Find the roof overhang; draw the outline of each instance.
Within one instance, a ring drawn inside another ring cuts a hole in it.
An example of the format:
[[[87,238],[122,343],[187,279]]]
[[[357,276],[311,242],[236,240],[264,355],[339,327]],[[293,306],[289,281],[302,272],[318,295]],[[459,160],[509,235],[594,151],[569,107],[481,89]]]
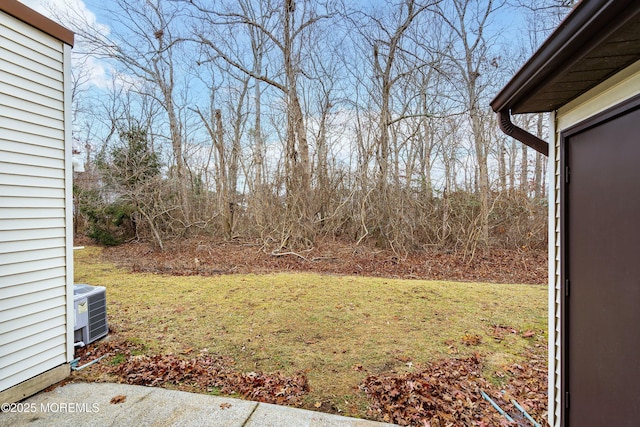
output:
[[[507,110],[514,114],[521,113],[533,113],[554,111],[604,81],[612,75],[640,59],[640,2],[636,0],[582,0],[529,60],[515,75],[490,104],[495,112]]]
[[[582,0],[551,35],[490,103],[491,107],[499,116],[500,128],[507,134],[544,154],[548,154],[548,144],[544,141],[510,123],[510,114],[547,112],[556,110],[640,59],[640,2],[636,0]]]
[[[74,33],[59,24],[40,14],[16,0],[0,0],[0,11],[4,12],[44,32],[68,45],[73,46],[74,42]]]

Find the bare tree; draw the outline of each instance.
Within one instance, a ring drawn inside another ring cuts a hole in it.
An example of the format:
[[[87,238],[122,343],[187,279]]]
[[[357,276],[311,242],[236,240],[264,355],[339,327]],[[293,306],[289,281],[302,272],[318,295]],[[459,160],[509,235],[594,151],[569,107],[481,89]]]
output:
[[[418,5],[412,0],[406,0],[400,3],[397,21],[390,32],[380,21],[373,19],[379,30],[386,38],[376,37],[371,40],[373,56],[374,77],[378,84],[380,92],[380,111],[377,147],[377,163],[379,171],[379,184],[383,192],[388,182],[390,149],[390,141],[389,128],[392,124],[391,103],[391,97],[394,84],[403,76],[402,71],[398,71],[394,68],[397,53],[401,48],[401,41],[410,26],[417,16],[432,4]]]
[[[285,100],[286,110],[285,161],[286,198],[287,218],[297,228],[293,236],[290,228],[282,236],[280,244],[287,247],[288,243],[309,245],[312,241],[311,178],[311,166],[306,124],[299,93],[300,80],[303,76],[302,59],[304,37],[317,23],[332,16],[330,11],[318,12],[319,6],[309,1],[285,0],[283,5],[274,5],[265,0],[262,12],[273,19],[266,23],[255,20],[255,16],[247,13],[248,8],[231,9],[224,11],[208,9],[198,2],[194,2],[199,12],[202,21],[210,31],[201,29],[196,32],[197,40],[210,52],[207,59],[221,59],[237,70],[280,91]],[[212,33],[212,29],[221,26],[248,27],[263,34],[275,47],[279,54],[283,72],[271,75],[256,67],[255,57],[248,63],[223,44],[219,34]]]
[[[405,177],[405,190],[410,187],[413,162],[419,152],[414,145],[421,130],[419,118],[425,115],[419,96],[414,93],[416,80],[428,74],[429,61],[424,59],[426,50],[409,37],[409,32],[419,24],[418,18],[437,2],[418,3],[412,0],[406,0],[386,10],[355,14],[351,18],[355,30],[360,34],[371,69],[371,84],[361,81],[369,93],[369,101],[375,108],[375,137],[373,144],[360,144],[363,155],[361,178],[365,183],[370,155],[375,159],[375,192],[368,218],[371,222],[371,227],[364,227],[375,229],[377,237],[385,244],[395,248],[403,245],[402,241],[412,239],[411,232],[402,233],[402,224],[406,224],[406,213],[398,209],[400,192],[403,186],[401,176]],[[426,160],[423,145],[421,153],[424,165]],[[366,199],[373,196],[366,190]]]
[[[543,165],[544,159],[542,154],[537,151],[535,156],[534,171],[534,197],[538,200],[544,196],[545,192],[544,193]],[[544,131],[545,115],[539,112],[536,119],[536,134],[540,139],[544,139]]]
[[[308,109],[312,111],[309,115],[313,118],[312,132],[315,151],[314,171],[315,181],[313,208],[315,213],[319,216],[319,221],[322,225],[330,214],[333,185],[331,181],[330,170],[330,134],[332,126],[332,114],[336,109],[338,101],[336,97],[337,86],[342,72],[340,63],[337,59],[338,55],[327,56],[319,52],[310,52],[310,70],[313,77],[306,90]],[[328,36],[327,32],[319,33],[316,37]]]
[[[569,12],[573,9],[579,0],[515,0],[515,6],[526,10],[529,14],[531,20],[536,22],[535,27],[542,40],[555,29]],[[532,48],[537,48],[537,45]]]
[[[528,148],[525,144],[521,144],[521,156],[522,160],[521,164],[520,183],[520,190],[523,194],[528,195],[529,191],[529,167]],[[528,127],[528,122],[525,126],[525,128]],[[531,117],[527,117],[528,120]]]
[[[490,43],[485,34],[493,14],[502,4],[492,0],[484,2],[477,0],[451,0],[451,11],[441,7],[439,13],[442,19],[451,30],[454,37],[452,41],[452,52],[450,56],[451,63],[457,70],[462,86],[462,98],[468,114],[474,144],[477,167],[477,184],[480,201],[480,229],[479,238],[482,245],[487,245],[489,237],[489,181],[488,158],[491,141],[487,131],[486,123],[490,115],[486,107],[487,103],[488,89],[491,78],[485,74],[491,73],[491,68],[497,68],[497,58],[491,56]]]
[[[121,69],[120,78],[126,80],[127,84],[155,99],[162,107],[166,115],[177,181],[185,217],[189,217],[188,183],[183,152],[184,140],[184,131],[180,116],[180,107],[176,105],[177,77],[176,79],[179,45],[185,40],[176,32],[180,25],[181,9],[173,4],[158,0],[115,0],[109,3],[109,14],[118,24],[112,26],[111,33],[106,34],[87,22],[78,21],[86,17],[71,17],[68,21],[74,23],[73,31],[91,47],[91,56],[114,61]],[[73,8],[69,8],[68,13],[73,14]]]

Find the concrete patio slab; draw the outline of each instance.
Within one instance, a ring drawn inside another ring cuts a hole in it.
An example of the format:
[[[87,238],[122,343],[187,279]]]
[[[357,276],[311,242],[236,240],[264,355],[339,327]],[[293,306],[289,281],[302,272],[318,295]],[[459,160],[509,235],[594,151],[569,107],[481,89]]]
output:
[[[105,383],[70,383],[48,392],[41,392],[17,404],[4,405],[0,414],[0,426],[32,426],[36,427],[81,426],[127,426],[179,427],[203,426],[224,427],[261,426],[285,427],[293,426],[326,427],[352,426],[357,427],[373,427],[392,426],[387,424],[288,407],[229,398],[132,385]]]
[[[245,425],[245,427],[281,427],[293,425],[303,427],[376,427],[391,424],[383,424],[366,420],[350,418],[336,415],[269,404],[260,403],[253,414]]]

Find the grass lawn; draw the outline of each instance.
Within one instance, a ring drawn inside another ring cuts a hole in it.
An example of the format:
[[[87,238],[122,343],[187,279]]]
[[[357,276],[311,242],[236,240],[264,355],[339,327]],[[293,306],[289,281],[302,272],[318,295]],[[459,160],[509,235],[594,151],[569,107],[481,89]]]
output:
[[[322,275],[305,273],[289,273],[258,275],[196,276],[168,276],[132,273],[102,261],[99,248],[88,247],[75,252],[75,282],[107,287],[108,320],[122,338],[144,344],[147,354],[193,354],[206,353],[233,357],[239,370],[306,374],[311,389],[303,405],[310,408],[328,407],[343,414],[362,417],[366,415],[367,399],[357,386],[367,375],[396,372],[408,372],[430,362],[449,357],[464,357],[478,352],[484,361],[484,376],[497,384],[505,378],[497,374],[505,366],[523,360],[527,351],[545,355],[547,336],[547,287],[533,285],[465,283]],[[508,332],[496,335],[496,330]]]

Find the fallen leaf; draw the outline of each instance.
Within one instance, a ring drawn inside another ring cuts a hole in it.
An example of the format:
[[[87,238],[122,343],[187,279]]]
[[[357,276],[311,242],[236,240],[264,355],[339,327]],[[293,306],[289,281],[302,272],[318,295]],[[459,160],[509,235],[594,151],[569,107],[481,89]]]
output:
[[[231,408],[232,406],[231,404],[227,403],[222,403],[221,405],[220,403],[220,408],[224,410],[225,409]]]
[[[466,345],[467,346],[474,346],[479,345],[482,341],[482,337],[476,334],[465,334],[461,339],[462,343]]]
[[[531,330],[529,330],[523,333],[523,337],[528,338],[535,336],[535,332]]]
[[[117,404],[124,403],[126,399],[126,396],[124,395],[117,395],[112,398],[110,402],[112,404]]]

